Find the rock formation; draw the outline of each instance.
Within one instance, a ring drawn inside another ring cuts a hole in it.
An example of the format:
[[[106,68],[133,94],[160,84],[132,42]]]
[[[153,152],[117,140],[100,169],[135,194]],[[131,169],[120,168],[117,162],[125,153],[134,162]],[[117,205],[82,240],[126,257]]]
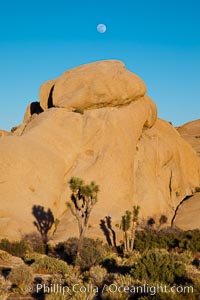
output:
[[[43,84],[40,89],[40,107],[43,109],[31,117],[30,108],[26,111],[22,130],[18,130],[9,137],[0,138],[0,235],[14,239],[20,238],[21,234],[34,231],[32,209],[34,205],[40,205],[46,209],[50,208],[55,218],[61,219],[55,236],[57,240],[77,235],[77,224],[71,213],[66,207],[66,202],[70,197],[68,182],[72,176],[80,177],[87,182],[94,180],[100,187],[98,202],[92,212],[88,234],[94,237],[104,237],[99,225],[106,216],[110,216],[115,230],[115,224],[120,222],[122,214],[127,210],[131,210],[134,203],[141,206],[140,217],[145,218],[153,217],[158,219],[161,214],[165,214],[170,222],[178,205],[187,195],[191,195],[197,186],[200,186],[200,162],[195,152],[192,148],[169,123],[158,118],[156,105],[146,94],[146,88],[144,82],[137,76],[126,70],[124,64],[118,61],[103,61],[82,66],[66,72],[59,78]]]
[[[182,126],[178,127],[177,129],[180,134],[193,148],[197,153],[198,156],[200,156],[200,119],[190,122],[187,123]]]
[[[4,130],[0,130],[0,137],[2,137],[10,135],[10,132]]]
[[[177,210],[173,223],[173,225],[174,225],[184,230],[199,229],[200,229],[200,217],[199,219],[200,211],[200,193],[196,193],[181,203]]]
[[[179,206],[176,213],[173,224],[185,230],[200,228],[200,217],[199,219],[200,211],[200,188],[199,186],[195,189],[199,192],[190,197]],[[177,128],[178,131],[184,140],[186,140],[193,148],[196,152],[199,157],[200,157],[200,120],[194,120],[196,121],[189,122]]]

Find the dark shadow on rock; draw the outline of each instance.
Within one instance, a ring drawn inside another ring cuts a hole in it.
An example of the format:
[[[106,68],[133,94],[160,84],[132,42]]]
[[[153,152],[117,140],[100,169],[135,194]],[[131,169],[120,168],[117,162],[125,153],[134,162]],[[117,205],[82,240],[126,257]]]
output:
[[[40,276],[36,276],[34,279],[33,293],[32,291],[31,296],[32,298],[33,296],[33,299],[41,300],[45,300],[46,296],[45,298],[44,285],[45,284],[47,284],[48,287],[48,285]],[[37,285],[42,285],[43,287],[37,291]]]
[[[47,102],[48,108],[50,108],[54,107],[53,102],[53,96],[54,84],[51,88],[48,99],[48,104]]]
[[[35,114],[39,114],[43,112],[43,109],[41,107],[39,102],[35,101],[36,102],[32,102],[30,105],[30,113],[31,115]]]
[[[110,232],[107,227],[106,224],[105,220],[101,219],[100,222],[100,227],[104,234],[106,238],[106,240],[109,246],[112,246],[112,244],[110,236]]]
[[[112,235],[113,245],[115,248],[117,247],[116,242],[116,234],[112,227],[112,221],[110,216],[106,216],[106,220],[107,226],[110,231]]]
[[[147,225],[152,228],[155,224],[155,222],[154,218],[149,218],[147,221]]]
[[[4,276],[5,279],[9,274],[11,272],[11,268],[9,267],[1,267],[1,272],[0,273],[3,277]]]
[[[110,216],[106,216],[104,221],[102,218],[100,221],[100,227],[102,230],[106,238],[108,245],[117,248],[116,241],[116,234],[112,227],[112,223],[111,218]]]
[[[32,209],[32,213],[36,220],[32,223],[34,224],[41,235],[43,243],[46,245],[46,252],[48,252],[47,244],[49,239],[48,238],[48,233],[54,223],[54,217],[52,212],[49,208],[46,212],[43,206],[38,205],[34,205]]]

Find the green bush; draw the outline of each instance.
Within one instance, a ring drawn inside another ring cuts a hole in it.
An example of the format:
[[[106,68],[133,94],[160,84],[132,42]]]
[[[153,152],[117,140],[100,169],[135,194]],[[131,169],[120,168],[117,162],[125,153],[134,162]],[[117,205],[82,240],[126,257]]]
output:
[[[134,250],[130,255],[126,256],[123,257],[122,260],[121,264],[125,266],[131,266],[135,264],[141,257],[141,255],[139,251]]]
[[[8,278],[12,283],[13,284],[18,287],[23,288],[27,287],[27,285],[31,284],[33,280],[33,273],[31,269],[31,268],[26,265],[22,265],[12,269],[8,277]]]
[[[194,259],[194,256],[191,251],[187,250],[181,253],[173,253],[174,259],[178,262],[180,262],[186,265],[188,265],[192,263]]]
[[[53,275],[49,280],[48,285],[51,286],[57,285],[60,286],[65,286],[66,284],[65,280],[61,274],[55,274],[57,275]],[[56,292],[52,291],[51,293],[45,295],[45,300],[64,300],[68,299],[66,295],[66,294],[61,293],[54,291]]]
[[[79,238],[71,237],[65,243],[61,243],[56,247],[57,251],[62,253],[63,250],[64,254],[64,257],[69,264],[73,264],[74,265],[75,263],[78,247],[79,240],[77,239]]]
[[[8,279],[6,279],[2,276],[0,274],[0,300],[5,300],[9,298],[7,298],[8,294],[8,290],[9,284],[7,280]]]
[[[67,263],[63,261],[56,258],[48,257],[49,256],[45,256],[37,258],[36,258],[34,263],[31,266],[34,272],[37,272],[43,274],[55,274],[59,273],[63,274],[67,273],[69,268],[68,267]]]
[[[96,286],[101,287],[103,283],[107,278],[107,270],[101,266],[97,265],[98,266],[92,266],[89,271],[86,271],[85,277],[88,282]]]
[[[78,247],[79,240],[77,238],[73,237],[68,239],[65,243],[61,243],[57,245],[56,250],[58,253],[64,251],[64,259],[70,264],[75,265],[76,262],[80,266],[82,270],[88,270],[92,266],[100,264],[110,252],[110,248],[106,245],[104,245],[102,241],[89,238],[84,238],[83,243],[80,260],[77,262],[76,259]]]
[[[171,294],[167,293],[157,293],[157,294],[153,296],[149,295],[147,296],[143,296],[136,299],[141,300],[173,300],[194,300],[198,299],[198,295],[196,295],[192,293],[188,294],[172,293]],[[132,299],[131,297],[130,299]]]
[[[136,286],[137,282],[133,277],[128,274],[124,275],[120,274],[116,274],[114,280],[104,292],[101,299],[104,300],[120,300],[137,299],[136,295],[132,294],[131,296],[131,292],[127,291],[123,291],[122,287],[130,287]],[[116,287],[121,287],[120,291],[117,290]]]
[[[200,230],[196,229],[197,230],[191,230],[182,232],[181,239],[180,237],[179,244],[179,248],[185,250],[189,250],[193,252],[199,252],[200,250]]]
[[[27,243],[24,240],[11,242],[10,241],[6,239],[2,239],[0,242],[0,249],[5,251],[14,256],[16,256],[22,258],[24,257],[26,253],[29,249],[29,247]]]
[[[61,293],[49,293],[51,294],[46,294],[45,296],[45,300],[66,300],[70,298],[67,297],[66,299],[66,295],[64,295]]]
[[[44,255],[36,252],[27,252],[23,259],[24,259],[24,262],[29,265],[33,264],[34,262],[44,257]]]
[[[195,192],[200,192],[200,186],[196,187],[195,188]]]
[[[6,252],[3,251],[5,250],[0,250],[0,261],[9,261],[12,256],[8,253]]]
[[[34,252],[41,253],[41,254],[45,254],[45,246],[42,240],[41,235],[37,234],[39,233],[34,232],[33,233],[27,234],[24,235],[22,240],[28,245],[29,245],[30,249]]]
[[[108,256],[110,252],[110,248],[106,245],[102,244],[104,243],[98,239],[95,240],[90,238],[84,238],[82,251],[81,252],[81,258],[79,262],[78,263],[82,271],[83,270],[89,270],[91,267],[102,263],[107,256]]]
[[[189,250],[194,252],[196,251],[200,251],[200,230],[198,230],[182,231],[177,229],[171,228],[166,228],[168,229],[164,229],[157,232],[149,229],[138,231],[136,232],[136,236],[134,246],[135,250],[142,252],[149,249],[153,249],[157,248],[162,249],[167,249],[180,248],[180,250]]]
[[[154,282],[158,281],[159,282],[163,282],[167,284],[178,283],[179,281],[184,279],[185,273],[185,265],[182,263],[177,261],[176,257],[171,253],[170,254],[165,250],[154,249],[146,251],[138,261],[132,268],[130,272],[134,279],[139,279],[140,281],[144,280]]]

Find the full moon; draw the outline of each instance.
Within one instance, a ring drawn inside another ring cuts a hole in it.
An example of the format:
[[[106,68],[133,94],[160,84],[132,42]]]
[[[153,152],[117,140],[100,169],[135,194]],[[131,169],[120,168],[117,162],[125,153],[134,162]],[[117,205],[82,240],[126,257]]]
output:
[[[104,24],[98,24],[97,27],[97,31],[100,33],[105,33],[107,28],[106,29],[106,25]]]

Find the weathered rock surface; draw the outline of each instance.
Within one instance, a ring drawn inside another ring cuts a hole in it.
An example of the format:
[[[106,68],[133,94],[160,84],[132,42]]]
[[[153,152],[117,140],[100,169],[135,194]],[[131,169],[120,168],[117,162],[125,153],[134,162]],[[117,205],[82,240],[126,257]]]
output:
[[[33,116],[35,114],[39,114],[44,111],[43,110],[41,107],[39,102],[35,101],[36,102],[31,102],[28,106],[24,115],[23,123],[28,123],[30,120],[31,116]]]
[[[120,222],[122,214],[127,210],[131,210],[134,204],[140,205],[141,209],[140,216],[144,218],[158,216],[165,214],[170,221],[178,204],[200,184],[200,166],[198,157],[190,145],[182,139],[178,132],[167,122],[157,119],[157,109],[155,104],[145,93],[145,85],[137,76],[125,70],[124,66],[121,62],[111,61],[105,61],[79,67],[65,73],[57,80],[42,86],[40,104],[46,110],[30,120],[25,125],[19,136],[11,136],[0,140],[0,235],[14,239],[20,237],[22,233],[34,231],[32,209],[33,205],[40,205],[51,209],[55,217],[61,220],[55,238],[59,240],[78,234],[76,221],[66,206],[66,201],[70,199],[70,191],[68,185],[69,179],[73,176],[81,177],[87,182],[94,180],[100,187],[98,202],[92,212],[89,226],[88,235],[103,237],[103,233],[100,227],[100,222],[107,216],[111,216],[114,231],[115,224]],[[49,96],[52,100],[53,107],[47,110]],[[76,113],[80,110],[85,113]]]
[[[200,119],[199,119],[191,122],[189,122],[187,123],[182,126],[178,127],[177,129],[180,134],[193,148],[197,153],[200,158]]]
[[[196,194],[185,201],[180,205],[177,211],[174,221],[174,225],[175,225],[183,229],[183,230],[196,229],[196,228],[200,229],[200,217],[199,219],[200,211],[200,194],[196,192]],[[189,143],[195,151],[200,158],[200,120],[196,120],[187,123],[177,128],[178,131],[183,139]],[[197,186],[194,191],[200,188],[199,186]]]
[[[52,107],[53,105],[53,91],[55,84],[57,80],[56,79],[54,80],[50,80],[44,83],[40,88],[40,93],[39,91],[40,99],[40,105],[44,110]]]
[[[1,250],[0,251],[0,269],[8,268],[11,269],[19,266],[24,265],[24,263],[22,259],[18,257],[10,255],[8,252]]]
[[[2,137],[7,136],[11,134],[10,132],[4,130],[0,130],[0,137]]]
[[[50,91],[53,86],[52,99],[53,105],[56,107],[66,108],[70,111],[77,109],[91,109],[103,107],[124,105],[145,95],[146,89],[144,82],[139,77],[125,69],[125,65],[119,61],[114,61],[101,61],[77,67],[66,72],[58,79],[44,83],[40,90],[40,103],[43,108],[47,108],[48,106]]]
[[[200,217],[199,219],[200,213],[200,193],[196,193],[188,199],[183,202],[178,209],[173,224],[178,227],[184,230],[196,229],[200,229]]]

